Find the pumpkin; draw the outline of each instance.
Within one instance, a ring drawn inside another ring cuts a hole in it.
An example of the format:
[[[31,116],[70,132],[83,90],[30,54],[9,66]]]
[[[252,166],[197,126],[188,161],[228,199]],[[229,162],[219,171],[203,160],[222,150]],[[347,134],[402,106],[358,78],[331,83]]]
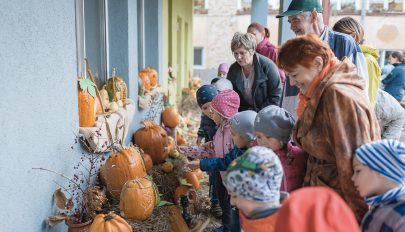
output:
[[[201,169],[198,168],[198,169],[193,170],[192,172],[196,175],[198,179],[203,179],[205,176],[203,172],[202,173]]]
[[[109,214],[99,214],[95,217],[91,226],[89,232],[131,232],[133,231],[131,226],[121,217],[112,212],[107,213]]]
[[[153,88],[157,87],[158,83],[158,74],[156,70],[150,67],[148,68],[147,69],[149,73],[149,77],[152,88]]]
[[[180,123],[180,116],[176,108],[172,106],[170,107],[166,107],[164,111],[162,113],[162,121],[164,124],[166,126],[170,128],[174,128],[178,126]]]
[[[121,215],[126,218],[143,221],[149,218],[152,214],[155,206],[156,196],[155,190],[152,183],[148,178],[144,177],[135,177],[135,179],[127,181],[123,187],[121,194],[119,206],[121,211]]]
[[[174,195],[174,202],[175,204],[179,204],[181,196],[185,195],[186,196],[188,197],[190,203],[196,202],[197,198],[197,194],[196,191],[188,186],[184,185],[180,185],[180,186],[176,188]]]
[[[89,79],[85,79],[79,78],[78,81],[78,102],[79,122],[79,126],[82,127],[93,127],[95,123],[95,105],[96,89],[96,85],[91,81]]]
[[[189,229],[179,209],[176,205],[169,205],[171,206],[167,206],[170,212],[169,216],[170,226],[170,231],[173,232],[188,232],[189,230]]]
[[[140,154],[139,150],[132,147],[127,147],[117,152],[113,153],[106,161],[104,165],[100,169],[100,178],[105,185],[106,185],[107,189],[115,199],[119,199],[122,187],[127,181],[132,179],[135,177],[142,177],[146,176],[146,170],[143,159]]]
[[[148,73],[142,70],[138,74],[142,84],[142,89],[146,92],[150,91],[152,88],[150,80]]]
[[[151,155],[149,155],[145,153],[144,152],[143,156],[142,156],[144,161],[146,172],[149,172],[153,167],[153,162],[150,156]]]
[[[150,155],[154,164],[158,164],[164,162],[168,155],[168,137],[166,131],[158,125],[151,121],[144,121],[141,123],[145,126],[136,131],[133,136],[133,143],[138,145],[144,152]]]
[[[192,185],[195,189],[199,189],[200,187],[200,183],[198,178],[194,172],[190,171],[188,172],[186,172],[183,177],[184,178],[186,179],[188,183]]]
[[[180,145],[185,145],[186,143],[186,141],[181,133],[177,131],[176,134],[176,141],[177,145],[182,146]]]
[[[167,173],[172,172],[173,170],[173,164],[170,162],[166,162],[162,164],[162,170]]]
[[[125,105],[128,94],[127,86],[124,80],[120,77],[114,75],[107,81],[106,85],[106,89],[108,93],[110,103],[111,102],[115,102],[119,100],[121,100],[123,104],[124,105]],[[117,94],[118,95],[120,99],[117,98]]]

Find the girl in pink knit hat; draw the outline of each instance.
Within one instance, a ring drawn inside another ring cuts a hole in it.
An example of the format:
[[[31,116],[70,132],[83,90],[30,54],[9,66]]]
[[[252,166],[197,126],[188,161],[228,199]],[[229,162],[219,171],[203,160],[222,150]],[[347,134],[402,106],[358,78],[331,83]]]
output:
[[[204,144],[199,147],[177,147],[180,153],[182,153],[190,158],[201,158],[216,157],[223,158],[234,146],[232,139],[230,124],[231,119],[238,111],[240,100],[238,94],[233,90],[224,90],[214,97],[211,103],[211,117],[218,127],[217,131],[213,138],[213,141]],[[217,173],[218,176],[217,187],[216,187],[220,205],[222,210],[222,227],[217,231],[231,231],[231,208],[229,196],[222,182],[222,177]]]

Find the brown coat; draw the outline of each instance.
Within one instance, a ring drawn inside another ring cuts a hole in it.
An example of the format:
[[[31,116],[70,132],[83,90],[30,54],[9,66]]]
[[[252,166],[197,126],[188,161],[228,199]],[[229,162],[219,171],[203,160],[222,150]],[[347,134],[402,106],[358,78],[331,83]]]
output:
[[[315,91],[301,117],[297,122],[294,128],[293,134],[294,140],[301,148],[309,154],[309,158],[307,164],[307,172],[304,181],[304,185],[315,186],[327,186],[334,189],[343,197],[355,214],[359,223],[367,210],[367,207],[355,188],[351,178],[353,174],[352,161],[355,149],[361,145],[380,138],[379,128],[378,123],[373,110],[363,91],[364,85],[363,79],[356,74],[355,67],[347,58],[333,69],[321,82]]]

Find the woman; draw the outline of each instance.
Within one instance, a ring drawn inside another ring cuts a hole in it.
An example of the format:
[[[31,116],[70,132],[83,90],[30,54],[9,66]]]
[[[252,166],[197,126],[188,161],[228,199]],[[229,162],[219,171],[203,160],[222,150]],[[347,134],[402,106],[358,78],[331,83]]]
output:
[[[355,149],[361,145],[380,138],[378,124],[373,111],[364,92],[364,82],[362,77],[357,74],[355,65],[346,58],[342,61],[337,60],[330,48],[315,35],[311,34],[304,36],[300,36],[286,42],[279,51],[278,63],[290,78],[290,84],[295,85],[300,89],[298,106],[297,110],[298,120],[293,130],[293,139],[301,148],[309,154],[307,165],[307,171],[304,181],[304,185],[315,186],[327,186],[333,189],[343,197],[360,221],[366,212],[367,208],[351,181],[352,172],[352,159]]]
[[[378,49],[375,48],[370,45],[366,45],[362,44],[364,40],[364,30],[360,23],[354,19],[350,17],[344,17],[335,23],[332,30],[339,32],[352,36],[359,45],[365,57],[367,64],[368,75],[369,79],[368,92],[370,103],[374,106],[376,101],[378,89],[379,87],[381,70],[378,63],[379,53]]]
[[[236,60],[230,67],[227,76],[228,79],[232,82],[233,88],[238,94],[240,98],[240,104],[239,111],[252,110],[257,112],[268,105],[280,105],[281,96],[282,92],[281,83],[277,67],[274,62],[263,56],[255,52],[256,46],[256,41],[253,35],[249,33],[244,33],[236,32],[232,39],[231,49]]]
[[[382,82],[385,85],[384,90],[393,96],[394,98],[400,102],[403,98],[405,94],[405,60],[402,53],[398,51],[394,52],[389,56],[388,61],[390,64],[394,65],[394,69],[391,72]]]
[[[257,52],[262,55],[265,56],[271,60],[276,63],[277,62],[278,52],[278,48],[269,41],[270,33],[270,32],[267,28],[260,24],[256,22],[252,22],[248,27],[247,32],[252,34],[255,38],[257,43],[256,52]],[[285,79],[285,74],[283,70],[282,69],[278,69],[283,88],[284,87]]]

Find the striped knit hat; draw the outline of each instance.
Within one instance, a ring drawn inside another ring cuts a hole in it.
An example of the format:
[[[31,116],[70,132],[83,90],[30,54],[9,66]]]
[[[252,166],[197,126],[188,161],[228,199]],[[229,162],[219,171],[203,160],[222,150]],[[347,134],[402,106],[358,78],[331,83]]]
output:
[[[384,176],[393,181],[400,184],[405,184],[405,144],[395,140],[390,139],[386,140],[377,141],[366,144],[363,145],[356,150],[355,153],[360,162],[368,167]]]

